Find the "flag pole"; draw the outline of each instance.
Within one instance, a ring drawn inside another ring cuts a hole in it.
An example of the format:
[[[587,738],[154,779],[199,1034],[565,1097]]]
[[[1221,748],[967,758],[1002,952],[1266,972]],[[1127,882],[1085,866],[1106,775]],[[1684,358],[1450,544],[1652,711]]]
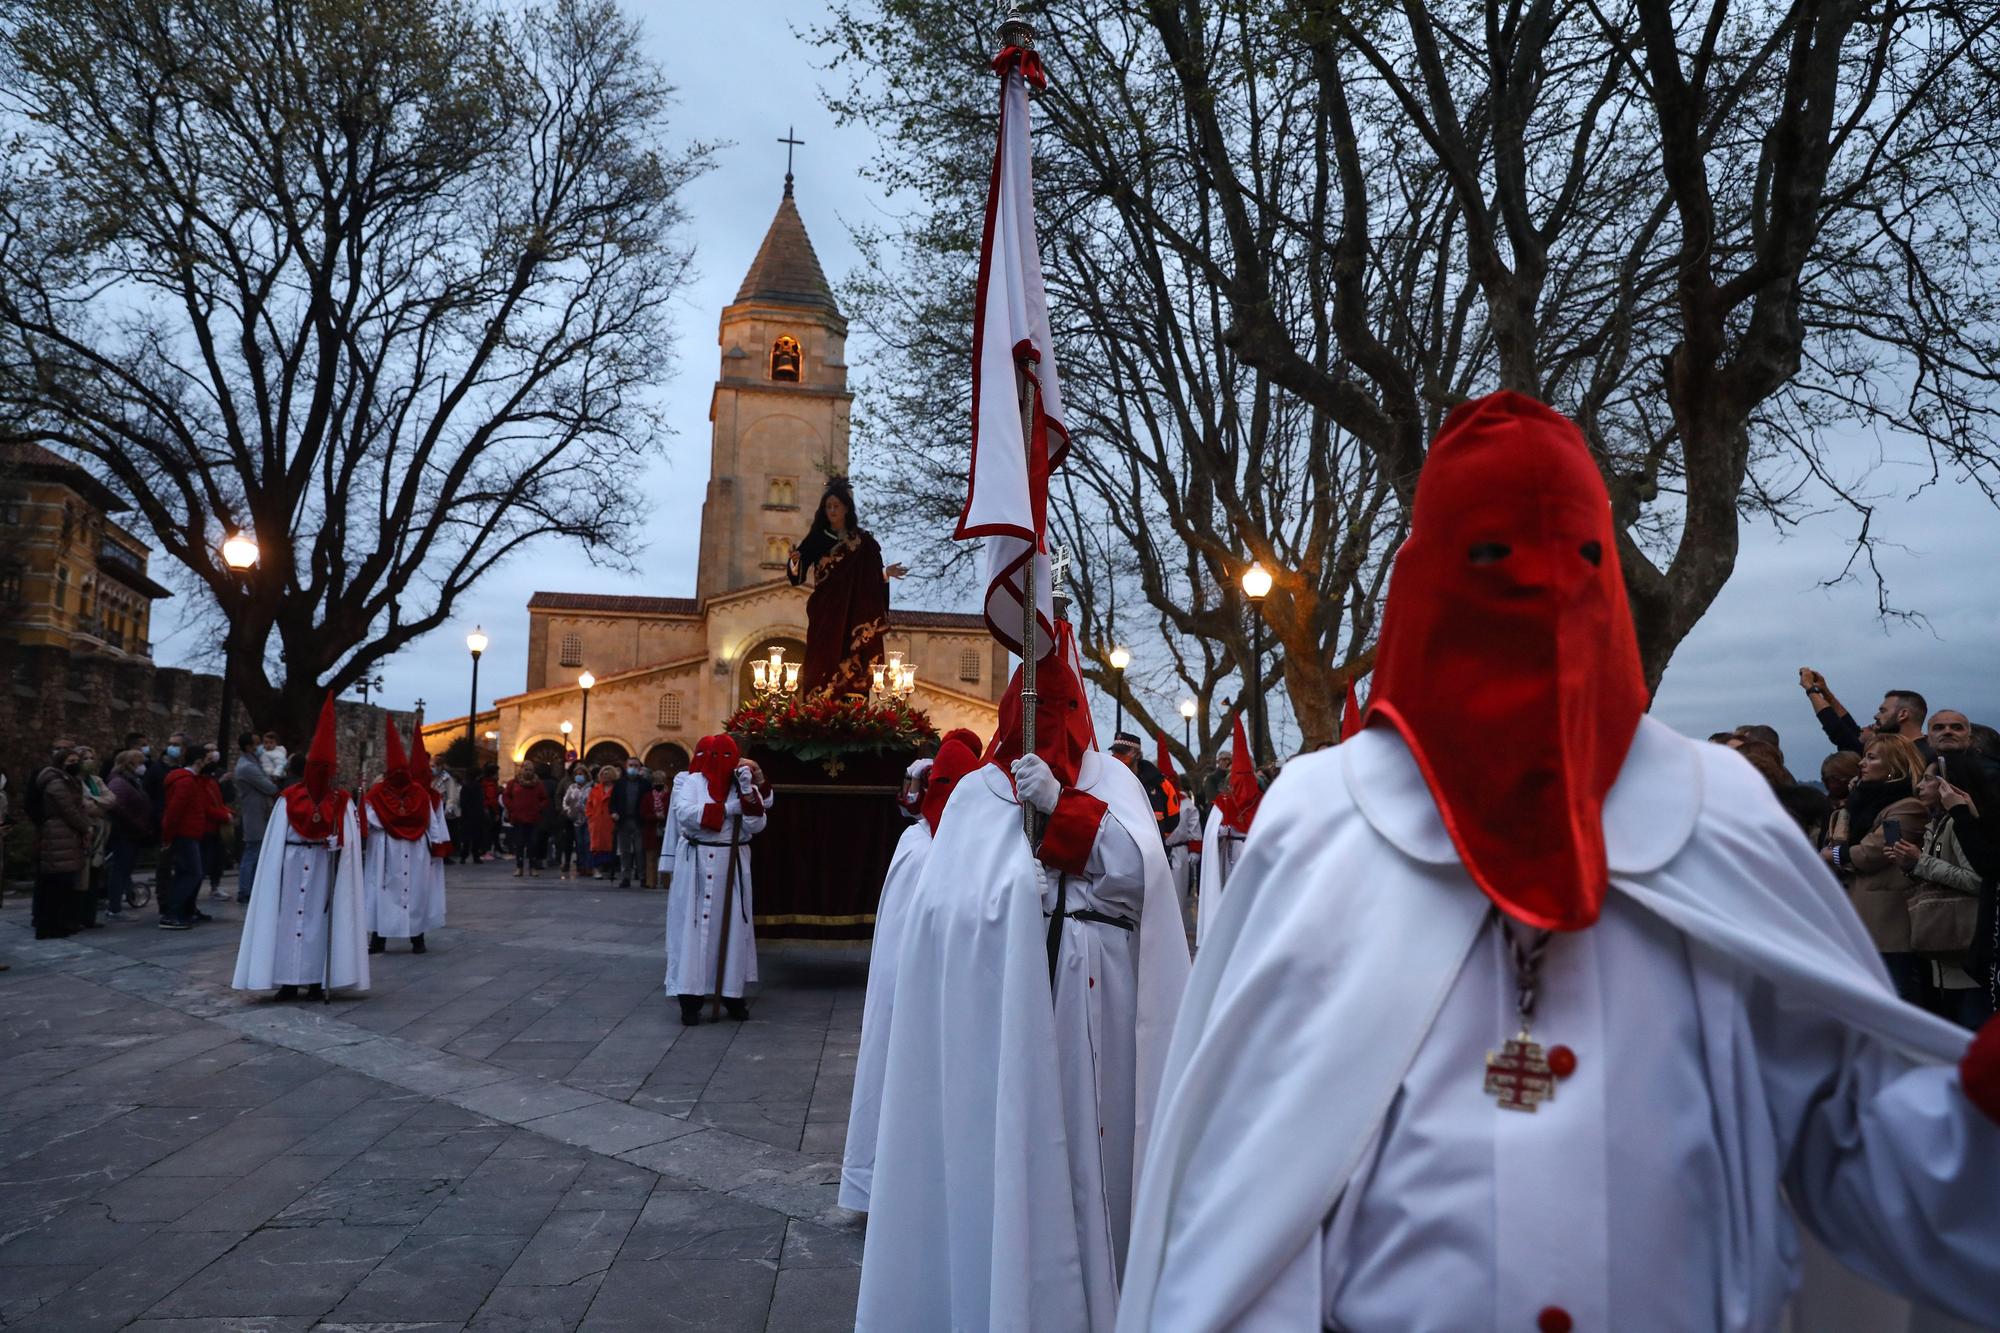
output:
[[[1038,709],[1037,674],[1037,615],[1040,553],[1040,534],[1031,545],[1024,583],[1022,634],[1020,640],[1022,651],[1022,729],[1021,752],[1024,756],[1036,752],[1036,725]],[[1034,390],[1023,367],[1016,361],[1016,386],[1025,451],[1033,468]],[[1037,32],[1012,4],[997,32],[1003,50],[1010,46],[1032,51]],[[1039,838],[1041,820],[1038,812],[1024,800],[1022,809],[1024,831],[1031,844]]]

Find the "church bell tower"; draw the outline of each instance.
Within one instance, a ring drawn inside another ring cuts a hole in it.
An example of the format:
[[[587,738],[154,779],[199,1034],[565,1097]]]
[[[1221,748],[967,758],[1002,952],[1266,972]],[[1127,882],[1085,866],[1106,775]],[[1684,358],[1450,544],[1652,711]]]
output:
[[[850,404],[844,350],[847,327],[798,213],[789,170],[780,204],[734,301],[722,311],[719,327],[720,367],[711,402],[711,470],[703,508],[697,595],[703,598],[784,577],[788,548],[802,539],[827,478],[847,474]]]

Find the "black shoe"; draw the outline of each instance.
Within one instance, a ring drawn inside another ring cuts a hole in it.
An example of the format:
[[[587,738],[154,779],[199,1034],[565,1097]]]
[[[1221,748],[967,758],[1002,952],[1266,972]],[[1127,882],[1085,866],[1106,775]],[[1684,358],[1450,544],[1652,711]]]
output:
[[[211,915],[197,909],[193,913],[189,924],[195,923],[204,922],[214,920]]]
[[[274,998],[279,1001],[292,1001],[298,999],[299,993],[297,986],[293,984],[285,984],[280,986]]]
[[[677,997],[680,1005],[681,1019],[684,1026],[698,1025],[701,1021],[702,996],[682,995]]]
[[[418,934],[411,938],[411,952],[415,954],[423,954],[427,952],[427,947],[424,934]]]
[[[310,1001],[323,1001],[325,997],[325,990],[323,984],[316,983],[308,985],[304,994],[304,998]]]
[[[372,955],[384,953],[386,949],[386,940],[379,935],[371,932],[368,947],[368,953]]]
[[[749,1015],[746,1000],[742,998],[734,998],[724,997],[722,1001],[724,1009],[729,1018],[735,1021],[746,1021]]]
[[[158,928],[165,930],[187,930],[192,928],[192,922],[163,918],[158,922]]]
[[[621,879],[619,882],[619,888],[624,889],[630,887],[630,881],[627,879]]]

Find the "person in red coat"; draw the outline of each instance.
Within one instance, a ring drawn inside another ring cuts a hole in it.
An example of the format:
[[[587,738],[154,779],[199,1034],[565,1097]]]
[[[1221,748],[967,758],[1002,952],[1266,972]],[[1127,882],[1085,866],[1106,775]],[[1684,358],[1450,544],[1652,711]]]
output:
[[[639,815],[643,844],[640,871],[641,883],[647,887],[660,887],[660,853],[671,808],[667,773],[662,770],[653,770],[650,775],[650,787],[640,796]]]
[[[506,817],[510,850],[516,861],[515,877],[538,877],[544,850],[540,827],[549,799],[547,791],[531,766],[523,765],[517,771],[515,778],[499,791],[497,800]]]
[[[187,766],[170,770],[164,778],[161,837],[171,871],[170,885],[159,894],[160,929],[182,930],[210,918],[195,907],[204,870],[202,850],[203,840],[231,824],[231,815],[222,798],[212,771],[221,760],[213,749],[199,753]]]

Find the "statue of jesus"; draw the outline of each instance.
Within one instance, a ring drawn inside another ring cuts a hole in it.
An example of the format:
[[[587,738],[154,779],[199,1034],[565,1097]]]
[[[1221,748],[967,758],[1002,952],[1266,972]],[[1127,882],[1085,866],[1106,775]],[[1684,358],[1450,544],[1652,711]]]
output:
[[[868,694],[872,663],[880,659],[887,630],[888,581],[905,575],[908,569],[900,563],[884,566],[879,544],[860,526],[851,490],[845,478],[831,478],[821,497],[810,530],[789,555],[787,575],[794,586],[813,580],[807,607],[807,649],[800,680],[802,698],[811,700]]]

